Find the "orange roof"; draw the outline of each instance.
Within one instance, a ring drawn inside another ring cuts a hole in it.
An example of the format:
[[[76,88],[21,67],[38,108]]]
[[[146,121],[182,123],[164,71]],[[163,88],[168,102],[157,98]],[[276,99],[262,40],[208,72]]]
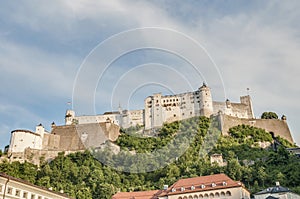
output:
[[[158,190],[150,190],[152,191],[147,191],[131,192],[120,192],[113,195],[112,199],[152,199],[157,198],[156,196],[162,191]]]
[[[235,181],[228,177],[227,175],[223,174],[217,174],[213,175],[205,176],[191,178],[183,179],[178,180],[177,182],[173,184],[170,188],[161,194],[161,196],[166,195],[173,195],[183,193],[198,192],[203,191],[220,189],[236,187],[241,187],[242,183],[238,181]]]
[[[241,187],[243,186],[241,182],[233,180],[224,174],[215,174],[213,175],[196,177],[192,178],[182,179],[179,180],[166,190],[141,191],[139,192],[120,192],[114,195],[111,199],[155,199],[159,196],[178,195],[176,194],[189,193],[198,192],[212,190],[232,188],[237,187]]]

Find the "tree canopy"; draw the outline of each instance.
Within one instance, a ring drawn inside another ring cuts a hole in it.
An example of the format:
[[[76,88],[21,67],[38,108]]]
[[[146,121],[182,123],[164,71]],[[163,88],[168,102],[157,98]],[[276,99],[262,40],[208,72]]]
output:
[[[274,112],[264,112],[263,114],[262,112],[261,119],[278,119],[278,115]]]

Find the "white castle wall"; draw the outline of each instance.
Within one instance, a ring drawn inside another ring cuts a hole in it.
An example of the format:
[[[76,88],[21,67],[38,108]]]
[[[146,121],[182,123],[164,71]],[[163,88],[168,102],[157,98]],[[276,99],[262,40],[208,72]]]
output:
[[[9,152],[12,153],[25,152],[23,151],[27,148],[38,149],[42,149],[43,139],[45,131],[43,126],[39,125],[36,128],[36,132],[32,132],[27,130],[16,130],[12,131],[11,136],[10,144],[8,153]]]

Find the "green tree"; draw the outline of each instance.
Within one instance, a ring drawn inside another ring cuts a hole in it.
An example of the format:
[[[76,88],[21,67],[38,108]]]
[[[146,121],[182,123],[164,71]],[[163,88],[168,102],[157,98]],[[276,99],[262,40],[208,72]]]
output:
[[[278,115],[274,112],[265,112],[261,115],[261,119],[278,119]]]

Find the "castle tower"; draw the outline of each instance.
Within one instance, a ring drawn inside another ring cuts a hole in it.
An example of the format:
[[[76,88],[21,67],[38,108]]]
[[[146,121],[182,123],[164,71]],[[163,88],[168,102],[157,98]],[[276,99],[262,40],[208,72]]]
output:
[[[249,95],[245,96],[241,96],[240,99],[241,103],[247,105],[248,107],[248,111],[247,109],[248,114],[248,118],[254,118],[254,114],[252,106],[252,101]]]
[[[204,82],[203,84],[199,89],[200,100],[199,104],[200,108],[200,115],[203,116],[210,117],[213,113],[213,105],[211,93],[210,89]]]
[[[75,119],[75,111],[71,110],[67,110],[66,112],[65,119],[65,124],[67,125],[71,125],[73,122],[74,117]]]
[[[163,119],[162,111],[161,98],[162,97],[161,93],[156,93],[158,94],[154,94],[152,100],[152,127],[161,127],[163,123],[164,120]]]

